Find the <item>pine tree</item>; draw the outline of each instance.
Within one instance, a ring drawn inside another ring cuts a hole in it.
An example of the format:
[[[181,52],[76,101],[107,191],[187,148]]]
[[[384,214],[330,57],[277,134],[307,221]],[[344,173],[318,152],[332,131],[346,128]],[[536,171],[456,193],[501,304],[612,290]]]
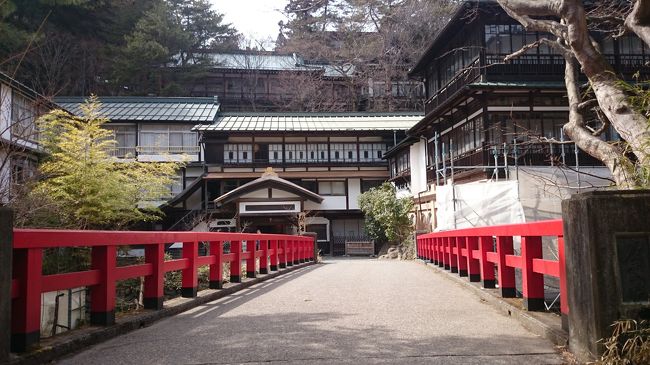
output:
[[[119,160],[110,156],[110,150],[116,146],[111,131],[101,127],[108,121],[98,114],[100,104],[92,97],[83,107],[84,117],[75,117],[61,110],[55,110],[42,117],[39,121],[39,126],[42,132],[42,145],[48,156],[38,169],[44,178],[37,183],[31,194],[31,199],[41,199],[43,203],[56,207],[57,220],[62,227],[85,229],[118,229],[135,222],[158,220],[161,216],[161,211],[155,207],[142,207],[142,202],[151,201],[166,195],[177,171],[183,164],[174,162],[156,163],[139,162],[134,160]]]

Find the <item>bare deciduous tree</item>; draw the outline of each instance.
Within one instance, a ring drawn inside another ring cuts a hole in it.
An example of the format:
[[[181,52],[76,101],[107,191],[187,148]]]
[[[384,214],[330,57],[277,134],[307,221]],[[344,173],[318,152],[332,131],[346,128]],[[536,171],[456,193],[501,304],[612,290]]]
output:
[[[555,48],[566,59],[565,78],[569,103],[569,119],[563,130],[584,151],[603,162],[610,170],[618,187],[626,189],[642,186],[646,182],[639,178],[638,169],[646,169],[650,162],[650,130],[647,118],[642,111],[637,110],[631,101],[625,85],[601,52],[598,45],[589,32],[597,24],[621,33],[620,20],[624,18],[624,24],[649,44],[650,38],[650,1],[638,0],[629,11],[617,1],[616,10],[607,15],[605,9],[612,10],[612,2],[599,2],[600,6],[592,4],[588,12],[581,0],[497,0],[501,7],[527,30],[547,33],[552,36],[528,45],[506,57],[506,61],[521,55],[528,49],[544,44]],[[608,128],[610,123],[625,141],[625,145],[615,145],[598,138]],[[593,98],[586,97],[580,90],[577,65],[588,80]],[[589,128],[585,120],[587,113],[595,108],[597,114],[601,116],[601,128]]]
[[[348,73],[343,69],[352,67],[354,77],[345,78],[348,88],[353,90],[364,91],[369,101],[366,109],[376,111],[412,110],[422,108],[422,85],[407,78],[408,69],[413,66],[436,32],[446,21],[454,5],[454,1],[410,0],[291,0],[284,10],[289,21],[280,25],[284,38],[278,48],[284,51],[299,53],[309,59],[323,62],[338,70],[342,76]]]

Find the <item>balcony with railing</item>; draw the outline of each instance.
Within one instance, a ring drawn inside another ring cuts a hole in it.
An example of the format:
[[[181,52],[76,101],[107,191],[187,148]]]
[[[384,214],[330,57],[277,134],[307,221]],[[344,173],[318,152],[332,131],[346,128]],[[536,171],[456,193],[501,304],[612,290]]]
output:
[[[444,171],[446,176],[451,176],[453,166],[455,177],[470,172],[482,171],[491,175],[495,166],[499,168],[521,166],[540,166],[597,167],[602,166],[602,162],[583,151],[575,148],[574,144],[559,145],[540,143],[531,143],[518,145],[495,146],[485,145],[480,148],[465,153],[453,155],[453,164],[451,158],[447,158],[444,162],[440,161],[437,168]],[[429,180],[436,175],[432,173],[428,175]]]
[[[310,159],[269,159],[262,158],[258,159],[241,159],[223,160],[223,166],[235,167],[265,167],[298,166],[351,166],[352,163],[355,166],[366,167],[387,166],[387,161],[378,159],[374,160],[360,158],[344,159],[332,159],[328,160]]]
[[[506,63],[505,64],[504,59],[509,54],[485,54],[485,72],[487,80],[492,81],[504,81],[508,80],[519,81],[561,81],[564,74],[564,60],[563,56],[554,54],[546,54],[540,55],[534,54],[526,55],[522,55]],[[522,76],[526,77],[522,79]]]
[[[140,156],[149,155],[163,156],[168,155],[180,155],[197,156],[200,152],[200,146],[132,146],[126,147],[120,146],[111,148],[107,151],[110,156],[121,159],[135,159]]]
[[[198,154],[200,151],[200,146],[196,145],[192,145],[188,146],[137,146],[136,151],[140,154],[154,155],[175,154]]]
[[[129,158],[135,158],[137,154],[136,153],[136,147],[115,147],[108,150],[109,155],[112,157],[128,159]]]
[[[454,97],[467,85],[479,79],[481,75],[480,59],[477,59],[463,70],[460,72],[435,94],[425,101],[425,114],[428,114],[439,107],[446,101]]]

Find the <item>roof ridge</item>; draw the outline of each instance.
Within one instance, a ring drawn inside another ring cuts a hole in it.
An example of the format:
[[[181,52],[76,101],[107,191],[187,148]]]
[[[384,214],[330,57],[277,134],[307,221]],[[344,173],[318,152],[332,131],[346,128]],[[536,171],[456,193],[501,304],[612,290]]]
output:
[[[101,96],[97,99],[102,103],[110,104],[117,103],[146,103],[157,104],[162,103],[177,102],[181,101],[188,104],[218,103],[216,97],[168,97],[146,96]],[[81,103],[86,101],[90,97],[81,96],[64,96],[52,98],[57,103]]]

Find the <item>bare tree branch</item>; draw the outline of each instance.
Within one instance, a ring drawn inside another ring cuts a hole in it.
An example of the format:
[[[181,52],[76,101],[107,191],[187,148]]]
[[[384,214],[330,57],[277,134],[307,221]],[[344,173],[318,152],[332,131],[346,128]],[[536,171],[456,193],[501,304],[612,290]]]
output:
[[[650,0],[637,0],[634,5],[632,11],[625,20],[625,25],[642,39],[646,44],[650,45]]]

